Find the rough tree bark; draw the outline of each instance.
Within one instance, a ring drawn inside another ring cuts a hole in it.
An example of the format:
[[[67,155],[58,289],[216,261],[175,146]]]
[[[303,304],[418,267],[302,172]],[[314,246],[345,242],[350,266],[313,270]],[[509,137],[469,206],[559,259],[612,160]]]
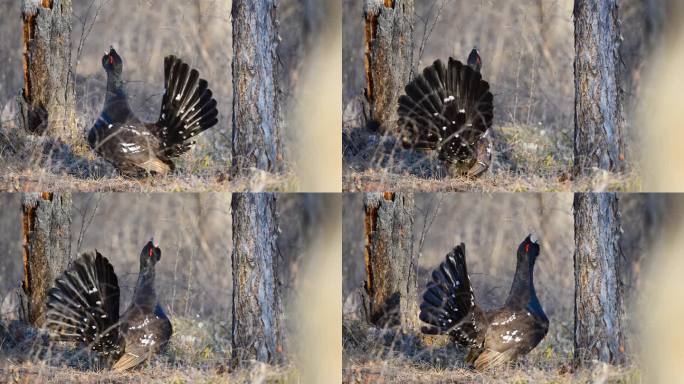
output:
[[[252,360],[275,364],[283,361],[282,311],[280,293],[280,285],[277,278],[277,238],[276,199],[273,194],[259,194],[239,193],[232,196],[233,245],[232,258],[233,284],[233,313],[232,328],[233,366],[241,366]]]
[[[596,361],[617,364],[624,362],[625,350],[623,327],[622,286],[620,278],[620,267],[621,253],[619,243],[621,229],[617,194],[612,193],[577,193],[574,198],[575,238],[574,268],[575,272],[575,297],[574,362],[578,367]]]
[[[76,123],[75,100],[75,89],[71,69],[72,15],[72,0],[22,0],[24,81],[23,89],[19,99],[21,125],[28,131],[37,134],[48,133],[52,136],[70,141],[79,137]]]
[[[371,126],[387,130],[388,125],[396,120],[397,102],[412,74],[414,39],[415,13],[413,0],[364,0],[365,29],[365,61],[366,83],[364,93],[367,104],[366,119]]]
[[[417,261],[413,252],[414,199],[412,194],[386,193],[367,193],[364,198],[365,220],[365,263],[366,269],[364,307],[366,318],[369,322],[381,327],[392,326],[400,326],[406,330],[418,329],[418,318],[416,275]]]
[[[623,133],[624,121],[622,103],[622,94],[620,86],[620,32],[618,14],[618,0],[575,0],[574,8],[575,28],[575,123],[574,146],[574,173],[576,177],[591,175],[595,168],[616,172],[624,169],[624,150]]]
[[[40,327],[44,321],[45,304],[48,290],[52,287],[55,278],[64,271],[70,262],[71,246],[71,222],[72,200],[70,194],[34,193],[28,193],[22,197],[23,258],[24,274],[22,284],[22,291],[26,298],[26,311],[29,322]]]
[[[232,7],[233,42],[233,60],[232,64],[233,84],[233,117],[232,148],[233,152],[232,175],[236,177],[249,175],[254,168],[271,172],[279,172],[282,168],[282,154],[281,133],[283,122],[281,114],[281,94],[278,81],[278,67],[277,48],[279,40],[276,13],[276,0],[233,0]]]

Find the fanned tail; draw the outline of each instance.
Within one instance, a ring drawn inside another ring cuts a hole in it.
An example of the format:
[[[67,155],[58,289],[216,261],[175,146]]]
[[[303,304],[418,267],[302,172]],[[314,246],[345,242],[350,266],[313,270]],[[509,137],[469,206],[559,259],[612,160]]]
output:
[[[189,150],[194,143],[193,141],[187,141],[218,123],[218,111],[216,102],[206,80],[200,79],[198,71],[174,56],[167,56],[165,60],[165,93],[163,97],[159,121],[156,124],[155,134],[161,139],[162,145],[161,154],[170,157],[175,157]]]
[[[94,351],[100,352],[106,355],[116,356],[122,352],[123,340],[118,330],[119,310],[119,292],[118,281],[111,264],[102,255],[96,252],[85,253],[67,270],[55,280],[55,287],[51,288],[48,294],[46,324],[53,339],[63,341],[70,341],[87,344]]]
[[[404,95],[399,98],[398,121],[402,142],[405,147],[420,150],[438,150],[440,159],[455,164],[472,162],[479,140],[486,138],[487,130],[492,126],[493,114],[493,96],[489,90],[489,84],[483,80],[481,74],[470,67],[450,57],[447,67],[438,59],[406,86]]]
[[[467,271],[465,256],[465,246],[462,242],[446,256],[446,260],[432,272],[432,280],[427,285],[427,289],[423,296],[423,301],[420,306],[420,319],[430,325],[420,328],[424,334],[449,334],[455,337],[460,344],[467,345],[472,345],[477,337],[476,316],[479,310],[474,304],[474,296]]]

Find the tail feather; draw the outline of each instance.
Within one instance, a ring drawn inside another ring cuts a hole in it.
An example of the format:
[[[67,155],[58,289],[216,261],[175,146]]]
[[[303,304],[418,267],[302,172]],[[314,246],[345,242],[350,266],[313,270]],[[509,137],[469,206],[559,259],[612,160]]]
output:
[[[194,143],[187,140],[210,128],[218,123],[218,116],[217,103],[208,87],[207,81],[199,77],[199,72],[174,56],[167,56],[165,60],[165,85],[166,91],[163,97],[162,102],[160,117],[156,125],[155,134],[161,139],[162,145],[161,153],[168,157],[177,156],[189,150]]]
[[[423,296],[423,301],[420,306],[420,319],[430,325],[422,327],[422,332],[428,334],[452,334],[467,330],[472,330],[475,309],[474,298],[467,270],[465,259],[465,246],[462,242],[448,254],[445,261],[441,263],[439,267],[432,272],[432,280],[428,283],[426,291]]]
[[[85,253],[66,271],[56,279],[55,286],[48,291],[46,325],[54,339],[62,341],[69,341],[85,343],[91,346],[92,350],[114,355],[121,351],[122,339],[118,331],[119,311],[119,292],[118,281],[111,264],[100,253]]]
[[[489,89],[489,84],[483,80],[480,73],[450,57],[447,65],[438,59],[405,87],[405,94],[399,98],[399,126],[404,146],[422,150],[438,150],[440,159],[454,163],[472,161],[478,142],[492,125],[493,115],[493,97]]]

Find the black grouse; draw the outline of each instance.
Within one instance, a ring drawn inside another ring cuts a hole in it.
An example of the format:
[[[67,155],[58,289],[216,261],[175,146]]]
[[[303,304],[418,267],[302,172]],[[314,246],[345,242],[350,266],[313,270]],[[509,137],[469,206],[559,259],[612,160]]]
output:
[[[465,65],[450,57],[446,67],[439,59],[413,79],[405,88],[405,94],[399,98],[398,116],[398,127],[403,147],[423,151],[437,151],[439,160],[443,161],[449,173],[458,176],[477,177],[487,170],[491,162],[491,144],[489,133],[493,118],[493,96],[489,89],[489,84],[483,80],[480,72],[482,64],[478,51],[474,48],[471,52]]]
[[[128,308],[120,315],[119,310],[119,289],[117,277],[112,266],[106,258],[96,251],[82,254],[71,267],[56,279],[55,285],[48,293],[46,324],[54,340],[75,342],[87,347],[114,370],[121,371],[136,367],[150,357],[158,353],[168,342],[172,333],[171,322],[159,304],[155,290],[155,266],[161,257],[161,251],[151,240],[143,248],[140,255],[140,270],[132,301]]]
[[[165,91],[162,101],[160,116],[156,123],[144,123],[135,116],[129,105],[123,83],[123,60],[112,47],[102,59],[102,64],[107,74],[107,89],[103,110],[88,134],[88,143],[93,150],[116,167],[123,175],[137,177],[152,173],[164,174],[175,169],[172,159],[188,151],[195,142],[190,140],[197,135],[217,124],[218,111],[216,102],[206,80],[200,79],[198,71],[174,56],[167,56],[164,61]]]
[[[548,330],[549,322],[537,297],[533,281],[533,272],[535,261],[541,249],[530,234],[518,247],[516,271],[509,295],[503,307],[492,310],[485,310],[475,304],[475,300],[466,266],[465,255],[465,245],[462,243],[453,249],[439,267],[432,272],[432,280],[427,285],[420,308],[420,319],[430,325],[422,327],[422,332],[428,334],[449,334],[455,342],[470,349],[465,361],[479,371],[499,366],[531,351],[545,336]]]

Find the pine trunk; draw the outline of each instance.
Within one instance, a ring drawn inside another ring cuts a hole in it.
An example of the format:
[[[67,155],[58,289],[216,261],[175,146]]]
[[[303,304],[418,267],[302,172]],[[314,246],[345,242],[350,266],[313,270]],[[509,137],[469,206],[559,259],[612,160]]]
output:
[[[232,147],[233,151],[232,170],[233,177],[248,176],[254,168],[270,172],[279,172],[282,168],[282,146],[281,139],[282,121],[280,104],[282,97],[278,82],[278,67],[277,48],[279,40],[276,13],[276,0],[234,0],[232,4],[233,46],[232,72],[233,76],[233,118]]]
[[[365,0],[364,6],[365,26],[365,55],[366,83],[364,93],[367,104],[366,118],[371,126],[387,129],[396,121],[397,102],[412,74],[414,39],[415,13],[413,0]]]
[[[575,20],[575,124],[574,147],[574,173],[576,177],[591,176],[596,168],[618,173],[624,169],[624,155],[623,130],[624,122],[620,82],[620,32],[618,14],[618,0],[575,0],[574,14]]]
[[[278,262],[277,257],[277,242],[276,197],[272,194],[257,194],[239,193],[232,196],[233,247],[232,256],[233,286],[233,313],[232,332],[233,366],[243,366],[252,360],[275,364],[283,361],[283,351],[282,314],[280,292],[280,285],[277,279]]]
[[[75,90],[71,68],[72,18],[72,0],[22,0],[24,84],[22,93],[19,97],[21,126],[28,131],[37,134],[47,133],[54,137],[65,139],[69,142],[79,137],[76,123],[75,100]]]
[[[617,194],[612,193],[577,193],[574,200],[575,236],[574,268],[575,272],[575,301],[574,358],[576,366],[582,366],[597,361],[613,364],[624,363],[625,352],[623,327],[622,288],[620,277],[620,261],[621,253],[619,243],[621,229]]]
[[[416,291],[416,274],[417,262],[413,252],[414,199],[412,194],[386,193],[367,193],[364,198],[365,220],[365,262],[366,270],[364,308],[366,317],[369,322],[381,327],[400,326],[404,329],[410,330],[417,329],[417,319],[418,313]]]
[[[71,222],[72,200],[70,194],[34,193],[23,195],[22,202],[22,213],[24,273],[22,285],[22,290],[27,299],[27,313],[29,322],[40,327],[44,321],[44,313],[47,293],[54,283],[55,278],[64,271],[70,262],[71,246]]]

